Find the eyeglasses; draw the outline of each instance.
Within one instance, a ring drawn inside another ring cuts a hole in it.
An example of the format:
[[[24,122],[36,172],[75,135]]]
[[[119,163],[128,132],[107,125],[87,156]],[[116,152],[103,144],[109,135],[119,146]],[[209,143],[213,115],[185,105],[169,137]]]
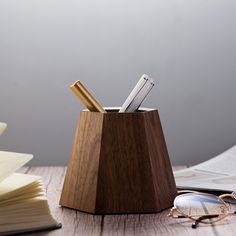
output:
[[[169,217],[178,218],[188,218],[194,221],[191,228],[196,228],[199,223],[210,224],[214,223],[230,215],[236,214],[236,211],[230,213],[230,205],[223,200],[225,198],[231,198],[236,200],[236,190],[230,194],[225,194],[218,196],[212,194],[196,192],[190,191],[189,193],[185,193],[176,197],[174,201],[174,206],[170,210]]]

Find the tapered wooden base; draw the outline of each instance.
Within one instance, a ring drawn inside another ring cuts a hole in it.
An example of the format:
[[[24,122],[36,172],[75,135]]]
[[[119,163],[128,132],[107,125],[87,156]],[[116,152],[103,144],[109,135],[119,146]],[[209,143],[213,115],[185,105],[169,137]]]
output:
[[[81,112],[77,128],[73,146],[72,153],[68,166],[60,201],[60,205],[71,208],[91,213],[101,214],[118,213],[140,213],[157,212],[172,206],[175,197],[177,193],[174,178],[160,121],[158,111],[150,109],[142,112],[126,113],[111,112],[103,113],[84,111]]]

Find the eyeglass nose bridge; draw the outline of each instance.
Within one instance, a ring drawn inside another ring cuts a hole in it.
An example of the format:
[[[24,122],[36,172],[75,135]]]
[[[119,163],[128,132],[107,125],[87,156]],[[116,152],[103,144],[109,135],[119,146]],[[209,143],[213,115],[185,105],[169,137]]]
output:
[[[220,199],[224,201],[223,199],[227,197],[230,197],[236,200],[236,191],[231,192],[233,193],[228,193],[220,195],[219,198]]]
[[[233,193],[231,194],[234,199],[236,199],[236,191],[233,191],[235,192],[231,192]]]

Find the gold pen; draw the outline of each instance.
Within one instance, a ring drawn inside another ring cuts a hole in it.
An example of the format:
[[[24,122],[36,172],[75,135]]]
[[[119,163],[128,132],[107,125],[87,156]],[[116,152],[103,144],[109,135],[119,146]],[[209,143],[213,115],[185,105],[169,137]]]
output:
[[[89,111],[105,113],[107,112],[104,109],[96,100],[89,92],[79,80],[70,86],[70,87],[73,92],[79,97],[83,104],[87,107]]]

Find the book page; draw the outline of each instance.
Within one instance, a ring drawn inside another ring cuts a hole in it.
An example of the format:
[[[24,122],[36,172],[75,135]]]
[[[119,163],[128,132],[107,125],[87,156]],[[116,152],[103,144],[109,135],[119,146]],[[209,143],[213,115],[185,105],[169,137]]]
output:
[[[53,218],[50,212],[47,200],[45,196],[34,198],[25,201],[14,203],[9,206],[1,206],[0,223],[0,235],[16,235],[13,233],[21,233],[22,236],[24,232],[31,231],[35,231],[42,228],[42,229],[50,227],[51,228],[56,228],[61,227]]]
[[[13,173],[15,173],[13,172],[21,167],[33,158],[33,155],[29,154],[16,153],[12,152],[8,152],[0,151],[0,182],[7,177]]]
[[[0,205],[1,203],[2,197],[7,194],[10,195],[8,194],[14,193],[16,196],[17,192],[15,191],[19,191],[19,190],[24,188],[24,189],[31,185],[35,182],[40,180],[40,176],[36,176],[25,174],[17,173],[13,173],[13,174],[6,178],[1,182],[0,183]]]
[[[2,133],[3,133],[7,126],[7,124],[5,123],[0,122],[0,137]]]
[[[236,145],[216,157],[187,169],[182,170],[174,172],[175,179],[177,187],[183,189],[213,190],[226,191],[236,191]]]

